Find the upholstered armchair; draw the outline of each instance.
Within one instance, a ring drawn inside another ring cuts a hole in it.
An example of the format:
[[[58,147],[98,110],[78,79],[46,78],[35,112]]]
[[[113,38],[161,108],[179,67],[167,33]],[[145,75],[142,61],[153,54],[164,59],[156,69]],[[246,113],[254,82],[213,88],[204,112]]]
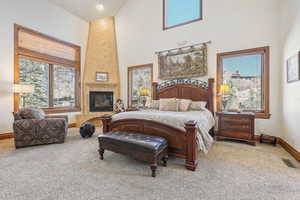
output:
[[[41,109],[31,108],[27,108],[20,111],[21,112],[13,113],[15,121],[13,125],[15,144],[16,148],[38,145],[46,144],[59,143],[64,143],[67,132],[68,126],[68,117],[60,115],[58,116],[46,116]]]

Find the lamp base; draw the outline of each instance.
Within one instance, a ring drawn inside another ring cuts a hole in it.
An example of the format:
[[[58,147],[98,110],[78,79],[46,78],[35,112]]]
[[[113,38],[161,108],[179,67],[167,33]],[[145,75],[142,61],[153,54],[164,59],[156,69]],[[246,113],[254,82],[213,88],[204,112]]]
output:
[[[224,110],[226,113],[227,110],[227,106],[228,100],[226,99],[222,99],[223,112]]]
[[[146,105],[146,99],[144,99],[143,102],[143,107],[147,106]]]
[[[147,97],[145,96],[140,96],[141,103],[144,109],[146,107]]]

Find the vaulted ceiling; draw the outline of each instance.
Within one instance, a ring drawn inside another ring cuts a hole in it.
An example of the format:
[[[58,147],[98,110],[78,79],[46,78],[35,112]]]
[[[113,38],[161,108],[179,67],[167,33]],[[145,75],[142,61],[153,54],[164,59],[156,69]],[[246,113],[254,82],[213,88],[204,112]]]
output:
[[[97,2],[99,2],[99,0],[48,0],[51,2],[61,7],[75,15],[76,15],[87,21],[89,21],[100,18],[111,16],[115,16],[121,7],[125,4],[127,0],[100,0],[100,1],[104,6],[104,10],[100,11],[99,12],[96,8]]]

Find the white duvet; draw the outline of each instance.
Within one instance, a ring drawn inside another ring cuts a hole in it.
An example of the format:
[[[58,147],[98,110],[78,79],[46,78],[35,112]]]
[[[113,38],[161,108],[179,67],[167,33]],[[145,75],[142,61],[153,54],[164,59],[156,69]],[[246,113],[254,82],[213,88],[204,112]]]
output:
[[[213,142],[213,138],[210,136],[209,131],[215,124],[214,118],[211,112],[207,109],[203,109],[202,111],[175,112],[166,111],[152,110],[146,110],[127,112],[120,113],[113,115],[113,121],[124,119],[142,119],[151,120],[167,124],[185,131],[184,127],[184,123],[190,120],[193,120],[197,122],[197,134],[198,146],[204,153],[208,152]]]

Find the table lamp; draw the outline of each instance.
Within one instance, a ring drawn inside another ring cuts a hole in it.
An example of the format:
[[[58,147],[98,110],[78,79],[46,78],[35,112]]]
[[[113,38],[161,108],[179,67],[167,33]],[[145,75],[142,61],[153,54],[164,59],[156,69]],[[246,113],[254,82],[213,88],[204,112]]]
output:
[[[149,89],[145,88],[141,88],[139,91],[139,94],[141,98],[142,96],[142,101],[143,107],[145,107],[147,99],[146,97],[149,96]]]
[[[20,96],[22,100],[23,109],[24,107],[25,109],[25,102],[26,94],[30,94],[34,93],[34,87],[32,85],[20,84],[14,84],[13,87],[13,92],[20,95]]]
[[[227,111],[227,108],[228,98],[231,92],[231,90],[229,86],[230,85],[224,84],[223,83],[220,87],[220,95],[222,96],[222,100],[223,110],[226,111]]]

